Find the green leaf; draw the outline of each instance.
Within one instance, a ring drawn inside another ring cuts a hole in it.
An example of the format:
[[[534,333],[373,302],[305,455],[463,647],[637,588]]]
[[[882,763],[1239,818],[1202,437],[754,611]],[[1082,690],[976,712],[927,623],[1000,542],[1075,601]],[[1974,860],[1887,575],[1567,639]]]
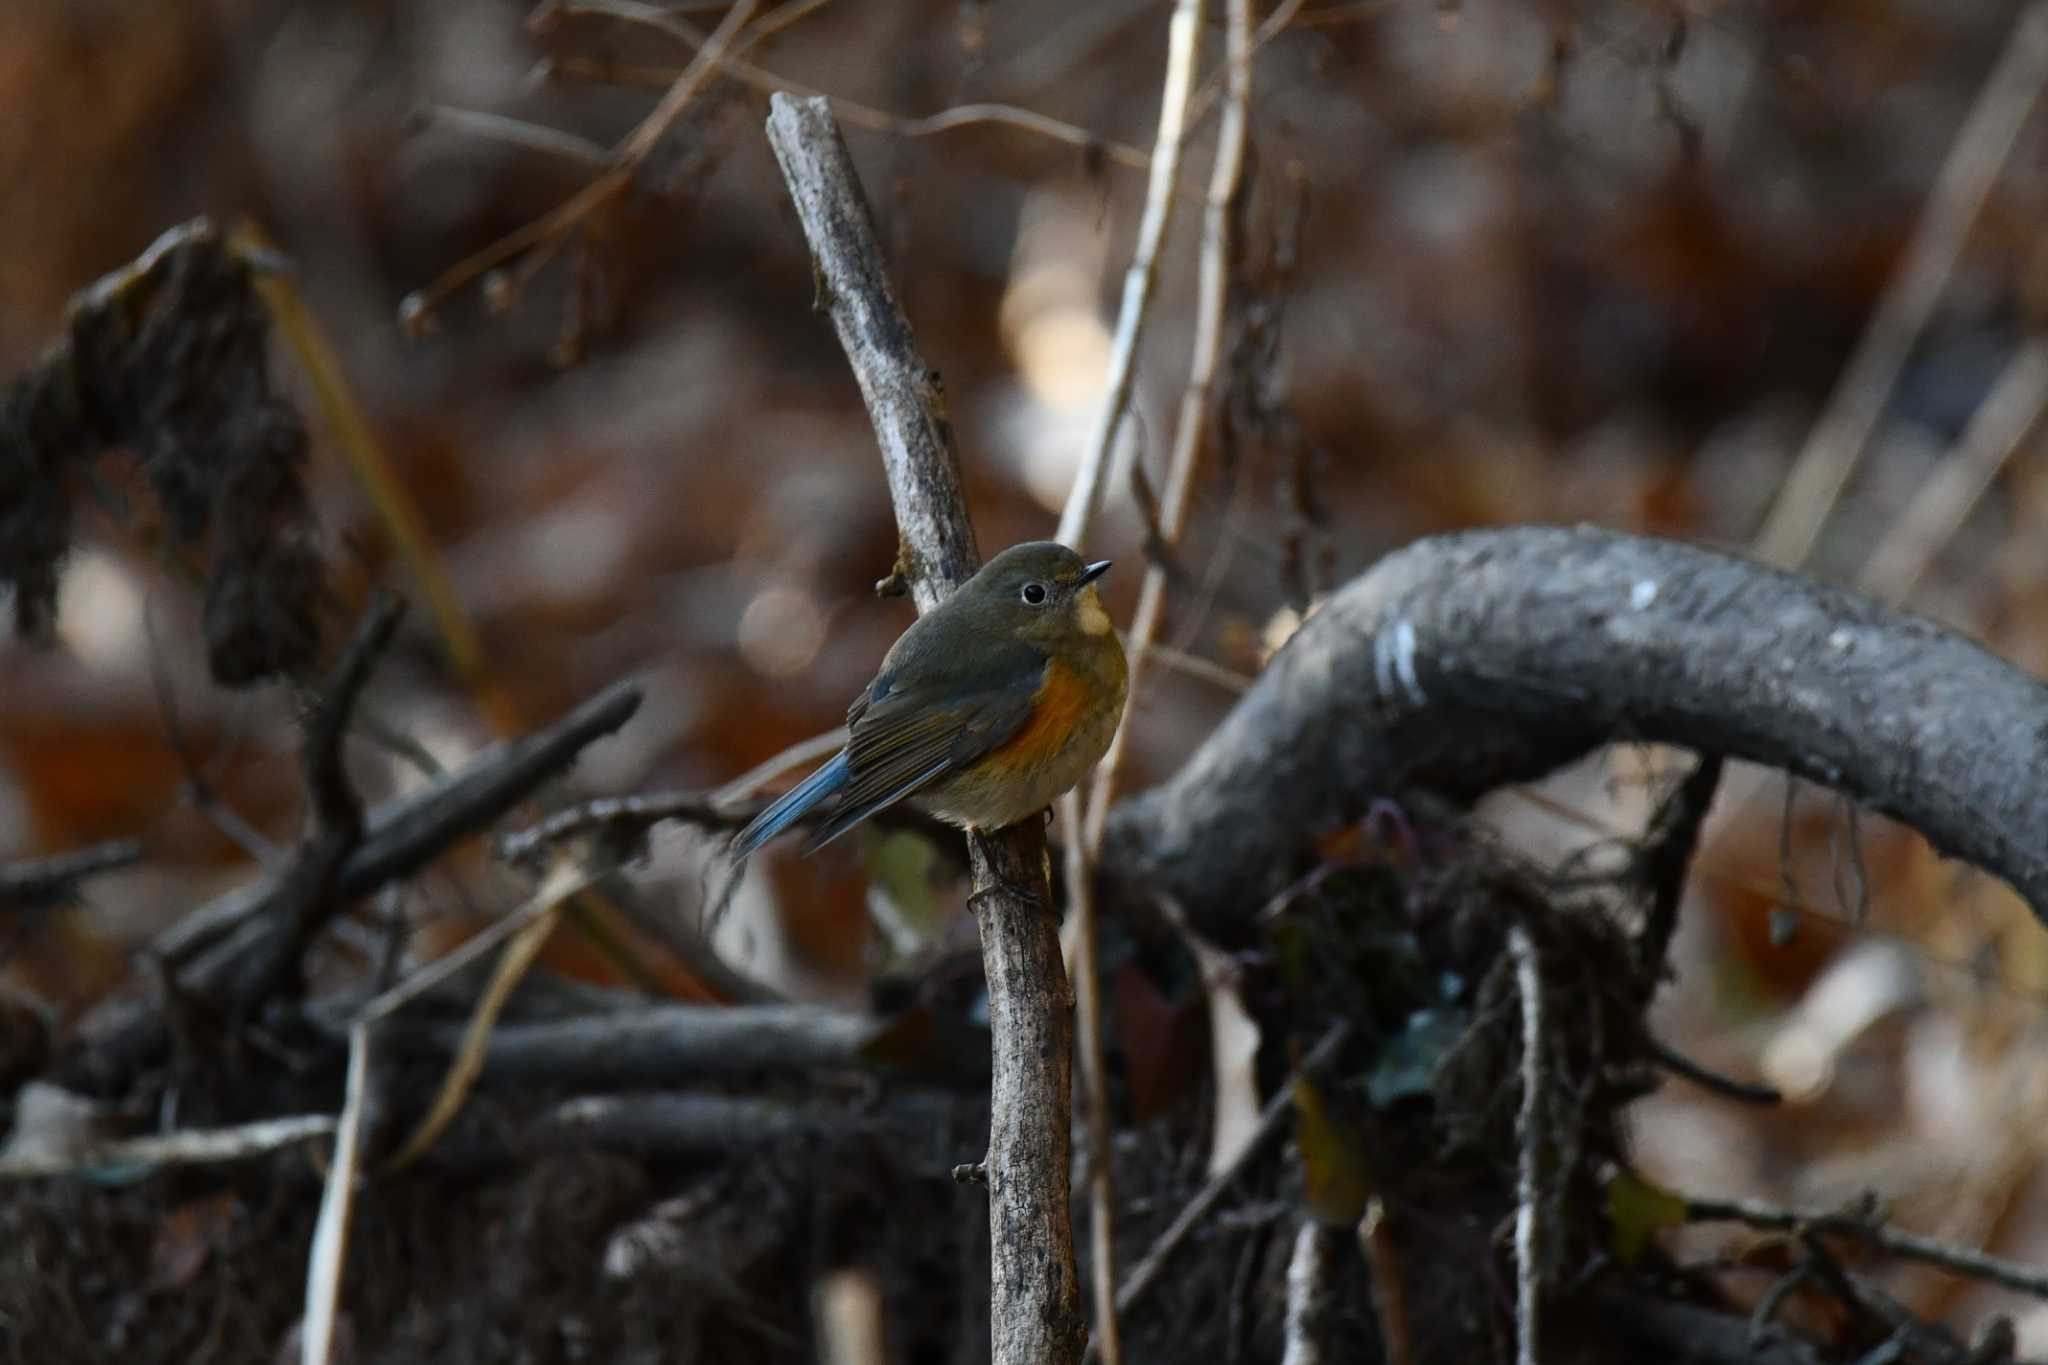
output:
[[[1297,1075],[1290,1084],[1298,1119],[1297,1139],[1303,1163],[1307,1198],[1311,1213],[1324,1223],[1341,1226],[1355,1225],[1362,1216],[1374,1188],[1363,1134],[1332,1114],[1324,1098],[1309,1078]]]
[[[1687,1203],[1683,1198],[1628,1171],[1617,1169],[1607,1182],[1605,1190],[1605,1208],[1612,1231],[1612,1250],[1623,1266],[1635,1264],[1656,1231],[1681,1226],[1686,1221]]]

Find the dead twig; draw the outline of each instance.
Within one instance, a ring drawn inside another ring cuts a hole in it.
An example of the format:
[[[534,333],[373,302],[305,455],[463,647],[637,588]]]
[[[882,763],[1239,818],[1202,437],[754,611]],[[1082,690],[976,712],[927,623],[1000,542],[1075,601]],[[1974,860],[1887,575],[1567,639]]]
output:
[[[592,698],[546,729],[492,747],[452,776],[371,810],[362,839],[341,863],[334,882],[334,893],[343,900],[362,898],[417,871],[465,836],[489,824],[564,769],[595,740],[620,728],[637,711],[641,693],[623,682]],[[289,880],[266,876],[184,917],[152,943],[151,955],[173,973],[179,994],[236,1007],[238,985],[259,979],[246,965],[272,942],[279,907],[287,904]],[[153,1010],[74,1055],[62,1071],[78,1089],[97,1092],[121,1090],[131,1075],[161,1057],[171,1035],[165,1011]]]
[[[268,943],[249,957],[240,983],[232,990],[235,1012],[250,1010],[297,977],[305,952],[319,932],[352,899],[340,887],[343,864],[361,843],[365,825],[362,803],[347,775],[343,747],[360,698],[377,663],[389,645],[405,612],[402,598],[382,592],[371,603],[306,723],[301,758],[314,829],[299,845],[281,879]]]
[[[1337,1248],[1337,1234],[1312,1216],[1304,1218],[1297,1231],[1287,1271],[1282,1365],[1323,1365],[1330,1309],[1332,1264]]]
[[[1078,795],[1071,791],[1059,798],[1057,814],[1063,845],[1063,871],[1069,919],[1073,929],[1071,960],[1075,989],[1081,1082],[1084,1089],[1088,1138],[1088,1192],[1090,1215],[1090,1279],[1094,1329],[1089,1346],[1106,1365],[1118,1365],[1122,1358],[1120,1334],[1114,1304],[1115,1280],[1113,1116],[1110,1111],[1102,1041],[1102,996],[1098,958],[1094,888],[1082,835],[1081,810]]]
[[[318,409],[356,479],[369,498],[413,578],[455,670],[485,713],[505,732],[516,728],[493,680],[486,675],[481,638],[464,607],[429,532],[417,498],[395,468],[343,367],[342,360],[290,272],[259,273],[254,283],[283,341],[291,349],[317,400]],[[245,219],[235,228],[235,242],[245,251],[274,253],[276,249],[253,219]]]
[[[1085,1341],[1069,1218],[1071,1000],[1050,905],[1043,829],[1034,820],[997,834],[966,836],[974,889],[970,898],[981,932],[992,1038],[991,1130],[987,1157],[992,1251],[992,1359],[995,1365],[1066,1365],[1078,1359]],[[934,375],[918,355],[910,329],[881,268],[872,217],[826,100],[771,96],[767,133],[803,223],[825,304],[870,411],[888,474],[903,553],[899,569],[921,611],[928,611],[968,578],[981,562],[967,512],[957,455]]]
[[[674,1005],[642,1006],[623,1012],[527,1023],[499,1024],[492,1031],[479,1080],[507,1087],[616,1088],[675,1083],[689,1077],[725,1077],[772,1072],[909,1070],[922,1079],[979,1087],[988,1083],[986,1041],[974,1046],[976,1031],[962,1026],[959,1048],[947,1037],[895,1047],[890,1040],[900,1020],[812,1005]],[[407,1025],[394,1022],[379,1038],[395,1055],[452,1054],[461,1049],[467,1029],[450,1024]]]
[[[433,103],[420,111],[421,121],[445,125],[453,130],[491,141],[542,152],[587,169],[602,170],[610,163],[608,149],[577,134],[488,111],[467,109]]]
[[[585,747],[622,727],[637,710],[642,696],[636,685],[621,682],[583,703],[550,726],[484,751],[458,772],[370,811],[362,840],[341,865],[336,885],[341,895],[358,899],[417,871],[463,837],[491,823],[574,762]],[[281,894],[281,882],[267,878],[187,916],[158,939],[153,950],[173,962],[192,961],[195,973],[206,975],[197,958],[250,920],[267,915]]]
[[[513,863],[532,863],[548,846],[589,834],[621,861],[629,860],[643,846],[652,826],[669,821],[682,821],[710,828],[728,828],[745,822],[745,809],[720,801],[716,793],[676,792],[598,798],[556,811],[533,826],[502,837],[496,846],[500,856]]]
[[[514,990],[558,924],[564,902],[581,887],[569,889],[546,888],[550,894],[536,898],[540,907],[512,936],[495,964],[490,981],[476,1003],[453,1060],[426,1115],[382,1169],[390,1171],[402,1170],[428,1151],[458,1113],[483,1066],[494,1025]]]
[[[1643,1049],[1656,1065],[1705,1089],[1741,1103],[1775,1105],[1782,1102],[1783,1096],[1776,1088],[1766,1085],[1740,1081],[1717,1073],[1650,1036],[1645,1032],[1643,1039]]]
[[[1858,586],[1874,596],[1897,603],[1908,599],[1941,550],[1951,542],[1987,489],[2035,429],[2048,402],[2048,340],[2030,339],[2015,353],[1951,451],[1871,553],[1857,579]]]
[[[1174,210],[1202,10],[1201,0],[1177,0],[1169,25],[1167,57],[1147,192],[1132,257],[1126,272],[1103,401],[1055,534],[1058,541],[1078,549],[1083,545],[1098,506],[1104,474],[1132,392],[1137,352],[1157,272],[1157,261]],[[1077,981],[1083,1079],[1088,1091],[1091,1145],[1094,1149],[1090,1196],[1095,1338],[1090,1347],[1106,1365],[1120,1365],[1121,1349],[1114,1292],[1115,1281],[1111,1139],[1102,1040],[1101,990],[1091,866],[1097,839],[1089,838],[1085,803],[1079,789],[1062,797],[1058,810],[1066,844],[1064,876],[1074,921],[1074,970]],[[1218,177],[1234,173],[1242,153],[1242,126],[1234,143],[1228,127],[1218,145]],[[1231,61],[1238,59],[1242,36],[1233,26]],[[1103,801],[1108,788],[1097,787],[1093,798]],[[1232,0],[1242,9],[1249,0]]]
[[[762,92],[828,99],[834,114],[846,124],[913,140],[983,123],[1010,126],[1103,156],[1108,162],[1142,170],[1150,166],[1151,158],[1141,149],[1030,110],[1003,103],[980,102],[955,106],[924,117],[902,116],[817,90],[735,56],[727,58],[725,69],[732,78]],[[700,52],[708,38],[672,10],[634,0],[562,0],[550,6],[551,12],[566,16],[605,16],[634,22],[656,29]],[[551,69],[567,76],[621,84],[666,87],[676,78],[676,70],[569,56],[553,63]]]
[[[1169,1261],[1248,1166],[1252,1158],[1279,1134],[1293,1110],[1293,1086],[1281,1085],[1259,1115],[1258,1125],[1228,1167],[1214,1174],[1176,1216],[1129,1273],[1117,1292],[1116,1309],[1126,1317],[1154,1286]],[[1333,1059],[1349,1035],[1349,1025],[1340,1021],[1329,1028],[1297,1068],[1297,1076],[1312,1077]]]
[[[1736,1222],[1764,1231],[1847,1237],[1892,1257],[1928,1264],[1968,1278],[1981,1280],[2040,1298],[2048,1298],[2048,1273],[2008,1260],[1887,1227],[1879,1221],[1874,1206],[1831,1212],[1803,1211],[1746,1200],[1687,1199],[1685,1220],[1696,1223]]]
[[[1398,1245],[1388,1230],[1383,1200],[1377,1194],[1370,1198],[1356,1230],[1371,1281],[1372,1302],[1387,1365],[1413,1365],[1414,1343],[1410,1324]]]
[[[189,1130],[93,1144],[84,1148],[0,1158],[0,1180],[73,1175],[93,1169],[208,1164],[240,1160],[273,1152],[335,1131],[335,1120],[325,1115],[306,1115],[262,1120],[226,1128]]]
[[[1160,536],[1170,551],[1178,545],[1192,495],[1193,481],[1221,353],[1233,247],[1232,213],[1241,191],[1250,101],[1250,0],[1229,0],[1226,45],[1227,98],[1219,128],[1217,153],[1205,199],[1195,335],[1187,385],[1183,393],[1160,511]],[[1130,668],[1125,725],[1120,727],[1092,780],[1084,807],[1086,845],[1092,859],[1099,853],[1117,776],[1144,675],[1148,647],[1158,632],[1167,584],[1165,568],[1156,563],[1148,566],[1127,638]]]
[[[451,267],[423,289],[408,295],[400,307],[400,321],[407,331],[418,336],[430,326],[435,311],[453,293],[499,267],[530,254],[537,263],[550,258],[582,230],[589,219],[617,199],[633,183],[643,162],[670,130],[706,82],[716,73],[729,47],[753,13],[758,0],[737,0],[654,108],[607,156],[608,168],[561,205]]]
[[[1912,349],[1942,295],[1976,217],[2048,77],[2048,4],[2034,3],[2018,14],[2004,51],[1958,133],[1927,200],[1926,208],[1897,275],[1890,283],[1753,545],[1758,558],[1786,568],[1804,561],[1866,447]]]
[[[1655,811],[1635,859],[1634,876],[1650,899],[1637,951],[1641,998],[1647,1001],[1663,978],[1669,945],[1676,929],[1686,878],[1700,843],[1701,833],[1722,777],[1724,761],[1718,754],[1705,754]]]
[[[300,1331],[302,1365],[328,1365],[333,1356],[342,1277],[356,1181],[367,1120],[371,1040],[367,1021],[360,1021],[351,1031],[345,1096],[309,1254],[305,1307]]]
[[[1147,194],[1130,265],[1126,272],[1104,396],[1054,538],[1080,550],[1099,503],[1103,473],[1131,394],[1137,351],[1152,293],[1158,257],[1172,215],[1202,12],[1201,0],[1177,0],[1169,25],[1168,49],[1159,121],[1150,167]],[[1219,148],[1219,163],[1227,151]]]
[[[143,850],[139,840],[125,839],[104,842],[61,854],[0,864],[0,915],[39,911],[77,902],[81,893],[79,883],[94,875],[132,865],[140,859]]]
[[[1540,1347],[1545,1270],[1542,1251],[1544,1190],[1542,1160],[1545,1137],[1543,1119],[1545,1072],[1543,1061],[1546,1038],[1543,1008],[1543,985],[1535,946],[1523,924],[1515,924],[1508,930],[1507,945],[1514,967],[1521,1008],[1521,1104],[1516,1123],[1519,1151],[1514,1247],[1516,1270],[1516,1365],[1537,1365]]]

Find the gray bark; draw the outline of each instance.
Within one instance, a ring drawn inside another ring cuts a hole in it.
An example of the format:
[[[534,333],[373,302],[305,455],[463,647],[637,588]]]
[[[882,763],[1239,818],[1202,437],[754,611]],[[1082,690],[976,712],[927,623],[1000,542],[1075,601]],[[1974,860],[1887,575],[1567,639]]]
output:
[[[1068,1203],[1072,1004],[1050,902],[1043,828],[1031,819],[995,835],[967,835],[989,996],[992,1039],[991,1134],[985,1165],[990,1196],[993,1365],[1072,1365],[1085,1345]],[[937,377],[919,357],[910,329],[888,285],[868,208],[825,99],[771,96],[768,135],[808,238],[821,295],[861,388],[880,442],[905,555],[898,565],[921,612],[928,611],[973,574],[980,564]]]
[[[1657,741],[1770,765],[1836,789],[1919,830],[1940,850],[2001,876],[2048,919],[2048,687],[1944,627],[1826,584],[1690,545],[1591,528],[1523,527],[1443,535],[1399,550],[1331,597],[1275,657],[1250,693],[1172,779],[1119,805],[1109,826],[1105,871],[1137,888],[1172,893],[1206,932],[1229,934],[1292,877],[1315,837],[1359,816],[1374,797],[1423,787],[1465,801],[1503,784],[1533,779],[1609,741]]]

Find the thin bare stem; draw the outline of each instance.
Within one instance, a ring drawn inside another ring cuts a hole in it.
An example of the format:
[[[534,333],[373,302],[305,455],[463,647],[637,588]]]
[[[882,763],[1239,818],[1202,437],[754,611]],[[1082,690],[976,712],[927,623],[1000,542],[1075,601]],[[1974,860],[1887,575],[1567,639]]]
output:
[[[421,331],[440,302],[479,277],[535,248],[553,251],[592,214],[630,186],[640,165],[680,117],[705,83],[717,72],[735,38],[755,9],[758,0],[737,0],[648,116],[609,154],[610,167],[558,207],[450,268],[424,289],[410,295],[401,303],[400,320],[410,331]]]
[[[599,877],[601,871],[568,859],[558,859],[540,886],[524,903],[452,951],[424,967],[367,1003],[360,1018],[369,1023],[387,1016],[485,956],[508,939],[516,937],[534,921],[550,914],[561,902],[583,890]]]
[[[1332,1271],[1336,1248],[1336,1235],[1312,1216],[1304,1218],[1297,1231],[1287,1271],[1282,1365],[1323,1365],[1330,1307]]]
[[[2048,343],[2034,338],[2023,345],[2010,361],[1956,443],[1905,510],[1887,528],[1857,576],[1856,587],[1880,600],[1900,604],[1909,598],[1939,553],[1953,538],[1988,487],[2037,426],[2048,399]],[[1766,792],[1776,789],[1777,776],[1765,770],[1742,769],[1731,775],[1708,830],[1707,842],[1715,848],[1737,828]]]
[[[1281,33],[1298,22],[1306,24],[1307,16],[1299,16],[1304,0],[1283,0],[1253,32],[1247,56],[1254,56]],[[1192,133],[1214,108],[1218,99],[1228,94],[1228,74],[1226,70],[1211,74],[1192,95],[1187,125]]]
[[[1242,178],[1250,97],[1250,0],[1229,0],[1226,27],[1227,99],[1220,125],[1216,158],[1206,196],[1195,337],[1187,387],[1184,392],[1160,512],[1160,539],[1169,549],[1179,541],[1191,499],[1195,469],[1220,358],[1232,252],[1231,216]],[[1149,647],[1158,632],[1167,584],[1165,567],[1156,563],[1147,568],[1132,626],[1127,635],[1130,671],[1125,718],[1095,774],[1085,806],[1085,844],[1091,858],[1100,849],[1111,797],[1140,692]]]
[[[343,1108],[314,1231],[309,1259],[305,1307],[301,1327],[301,1365],[327,1365],[333,1357],[341,1284],[367,1110],[371,1026],[363,1019],[352,1028]]]
[[[367,493],[419,587],[456,672],[499,730],[511,730],[513,718],[485,672],[481,639],[428,532],[420,504],[394,468],[342,365],[341,359],[289,273],[266,273],[256,277],[256,289],[314,389],[321,411],[354,476]],[[252,218],[237,226],[236,239],[258,249],[276,249]]]
[[[1115,1295],[1113,1132],[1104,1064],[1102,1006],[1094,889],[1082,836],[1082,815],[1078,792],[1068,791],[1056,805],[1063,846],[1063,873],[1073,934],[1071,941],[1071,968],[1076,998],[1077,1050],[1086,1102],[1090,1158],[1088,1188],[1090,1212],[1091,1284],[1094,1330],[1090,1347],[1105,1365],[1119,1365],[1122,1359]]]
[[[1130,264],[1127,270],[1104,400],[1055,537],[1072,548],[1083,545],[1099,501],[1104,468],[1131,394],[1136,354],[1157,273],[1157,259],[1174,209],[1201,16],[1201,0],[1178,0],[1169,25],[1168,52],[1146,199]],[[1091,1284],[1095,1329],[1090,1352],[1107,1365],[1120,1365],[1122,1357],[1115,1294],[1113,1155],[1104,1066],[1097,922],[1083,804],[1078,790],[1065,794],[1057,805],[1065,842],[1064,877],[1073,924],[1073,958],[1081,1071],[1088,1098],[1090,1144]]]
[[[1543,1281],[1541,1250],[1543,1189],[1541,1179],[1544,1027],[1541,977],[1534,946],[1524,926],[1517,924],[1508,929],[1508,947],[1514,963],[1522,1018],[1521,1105],[1516,1126],[1520,1151],[1514,1243],[1517,1291],[1516,1333],[1518,1365],[1537,1365],[1539,1358]]]
[[[2003,54],[1958,133],[1934,186],[1898,274],[1887,289],[1753,546],[1758,559],[1788,568],[1804,561],[1857,465],[1911,351],[1943,293],[1975,219],[2048,78],[2048,4],[2036,2],[2018,16]]]
[[[1858,587],[1885,601],[1902,602],[1908,599],[1940,552],[1951,542],[1989,487],[2037,426],[2048,399],[2048,342],[2032,338],[2017,351],[1951,451],[1875,548],[1858,576]]]
[[[1358,1240],[1366,1262],[1371,1283],[1371,1295],[1386,1365],[1413,1365],[1414,1349],[1398,1245],[1388,1227],[1383,1201],[1376,1194],[1368,1202],[1367,1210],[1357,1226]]]
[[[1119,1314],[1128,1314],[1157,1281],[1171,1258],[1232,1186],[1254,1155],[1276,1136],[1293,1110],[1293,1086],[1285,1083],[1277,1089],[1260,1114],[1256,1128],[1228,1166],[1214,1174],[1185,1205],[1140,1261],[1133,1267],[1118,1290],[1116,1305]],[[1349,1035],[1349,1026],[1339,1020],[1321,1038],[1296,1070],[1299,1076],[1312,1076],[1330,1063]]]
[[[2039,1298],[2048,1299],[2048,1275],[2034,1267],[1886,1227],[1877,1221],[1874,1209],[1829,1213],[1803,1211],[1744,1200],[1697,1200],[1686,1200],[1686,1221],[1695,1223],[1738,1222],[1761,1230],[1787,1232],[1800,1231],[1853,1238],[1888,1256],[1929,1264],[1965,1277],[1989,1282]]]
[[[1132,258],[1125,279],[1104,398],[1054,538],[1071,547],[1081,549],[1100,500],[1103,472],[1131,395],[1137,349],[1155,281],[1158,255],[1172,216],[1201,19],[1201,0],[1177,0],[1169,27],[1169,43],[1158,128],[1151,160],[1147,194]],[[1227,149],[1218,147],[1219,166]]]
[[[832,754],[845,745],[849,736],[848,728],[841,726],[830,731],[798,742],[715,790],[711,796],[712,803],[722,806],[744,801],[781,774],[803,763]]]
[[[603,170],[609,163],[609,150],[599,144],[570,132],[488,111],[468,109],[433,103],[422,112],[431,121],[479,138],[544,153],[588,169]]]
[[[1140,148],[1098,135],[1085,128],[1009,104],[984,102],[955,106],[924,117],[902,116],[816,89],[738,57],[730,57],[724,66],[729,76],[761,92],[827,99],[840,122],[904,138],[923,138],[964,127],[990,123],[1010,126],[1085,150],[1098,151],[1110,162],[1143,171],[1151,164],[1151,157]],[[699,51],[708,38],[670,10],[635,0],[565,0],[552,8],[562,15],[615,17],[654,28]],[[675,76],[674,69],[569,56],[553,63],[552,70],[573,78],[656,87],[667,85]]]
[[[0,1180],[53,1176],[76,1176],[98,1169],[223,1163],[262,1155],[332,1133],[336,1122],[324,1114],[267,1119],[221,1129],[200,1129],[152,1135],[55,1151],[36,1151],[0,1159]]]
[[[1147,658],[1172,672],[1177,672],[1209,683],[1234,695],[1241,696],[1251,691],[1255,678],[1203,657],[1164,645],[1153,643],[1146,648]]]

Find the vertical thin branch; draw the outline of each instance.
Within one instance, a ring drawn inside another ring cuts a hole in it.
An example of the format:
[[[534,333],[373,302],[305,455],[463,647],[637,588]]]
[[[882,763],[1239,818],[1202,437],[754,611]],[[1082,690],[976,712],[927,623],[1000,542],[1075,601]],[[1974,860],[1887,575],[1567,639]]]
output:
[[[1146,199],[1131,263],[1126,273],[1105,396],[1057,530],[1056,539],[1072,548],[1081,548],[1101,497],[1102,475],[1131,394],[1137,349],[1156,276],[1157,257],[1173,213],[1201,20],[1201,0],[1177,0],[1169,26],[1169,42],[1158,129],[1151,161]]]
[[[991,1131],[985,1166],[990,1198],[993,1365],[1073,1365],[1086,1345],[1069,1216],[1072,1002],[1050,905],[1046,848],[1040,823],[1030,821],[988,837],[970,832],[967,840],[988,985],[992,1044]],[[771,96],[767,132],[811,248],[819,289],[864,396],[881,445],[903,548],[899,569],[921,611],[928,610],[971,575],[979,563],[949,424],[943,414],[937,378],[918,355],[910,328],[884,276],[870,212],[826,100]]]
[[[1078,794],[1070,791],[1060,799],[1057,809],[1063,847],[1063,871],[1073,932],[1071,960],[1076,999],[1081,1079],[1086,1098],[1089,1148],[1088,1187],[1090,1215],[1090,1281],[1094,1329],[1091,1347],[1103,1365],[1121,1365],[1121,1343],[1116,1306],[1116,1262],[1114,1246],[1114,1186],[1112,1128],[1104,1064],[1101,990],[1095,898]]]
[[[1330,1304],[1332,1264],[1336,1249],[1336,1235],[1311,1216],[1304,1219],[1296,1235],[1286,1277],[1284,1365],[1323,1365]]]
[[[1544,1029],[1541,979],[1535,948],[1524,926],[1511,926],[1507,942],[1515,966],[1522,1021],[1521,1105],[1517,1125],[1520,1150],[1514,1242],[1517,1291],[1517,1365],[1537,1365],[1539,1354],[1543,1270],[1541,1262],[1541,1213],[1543,1194],[1541,1181],[1542,1107]]]
[[[1177,0],[1170,24],[1160,113],[1145,202],[1131,262],[1127,269],[1103,404],[1063,511],[1055,538],[1078,550],[1085,541],[1101,496],[1102,476],[1132,390],[1136,354],[1157,273],[1157,259],[1174,211],[1201,18],[1201,0]],[[1104,1365],[1120,1365],[1122,1357],[1115,1302],[1114,1175],[1103,1055],[1098,936],[1082,801],[1078,790],[1062,796],[1057,808],[1065,847],[1064,876],[1073,928],[1073,975],[1078,1004],[1079,1058],[1087,1102],[1091,1163],[1089,1169],[1091,1277],[1095,1332],[1092,1348]]]
[[[1216,158],[1205,199],[1196,330],[1188,384],[1183,396],[1160,514],[1159,536],[1168,550],[1177,543],[1184,524],[1219,362],[1232,254],[1231,215],[1242,177],[1250,96],[1251,25],[1249,0],[1229,0],[1226,30],[1226,99],[1220,122]],[[1127,641],[1131,657],[1125,725],[1120,727],[1093,780],[1086,805],[1086,845],[1091,855],[1100,848],[1109,805],[1145,670],[1147,649],[1159,629],[1167,583],[1164,565],[1149,565]]]
[[[1414,1358],[1413,1334],[1410,1327],[1399,1252],[1389,1230],[1383,1201],[1376,1195],[1371,1198],[1356,1230],[1371,1281],[1371,1296],[1380,1336],[1385,1365],[1412,1365]]]
[[[1754,553],[1763,561],[1788,568],[1804,561],[1875,429],[1903,366],[1946,286],[1976,216],[2048,78],[2048,4],[2036,2],[2019,15],[2005,49],[1958,134],[1928,198],[1926,209],[1897,276],[1887,289],[1756,540]]]
[[[885,1365],[888,1359],[884,1332],[882,1296],[875,1274],[865,1270],[839,1270],[822,1277],[814,1288],[813,1300],[818,1340],[818,1357],[822,1365]]]
[[[367,1105],[370,1040],[368,1020],[358,1020],[351,1030],[344,1103],[312,1241],[309,1261],[306,1300],[300,1331],[302,1365],[327,1365],[332,1358],[342,1277]]]

